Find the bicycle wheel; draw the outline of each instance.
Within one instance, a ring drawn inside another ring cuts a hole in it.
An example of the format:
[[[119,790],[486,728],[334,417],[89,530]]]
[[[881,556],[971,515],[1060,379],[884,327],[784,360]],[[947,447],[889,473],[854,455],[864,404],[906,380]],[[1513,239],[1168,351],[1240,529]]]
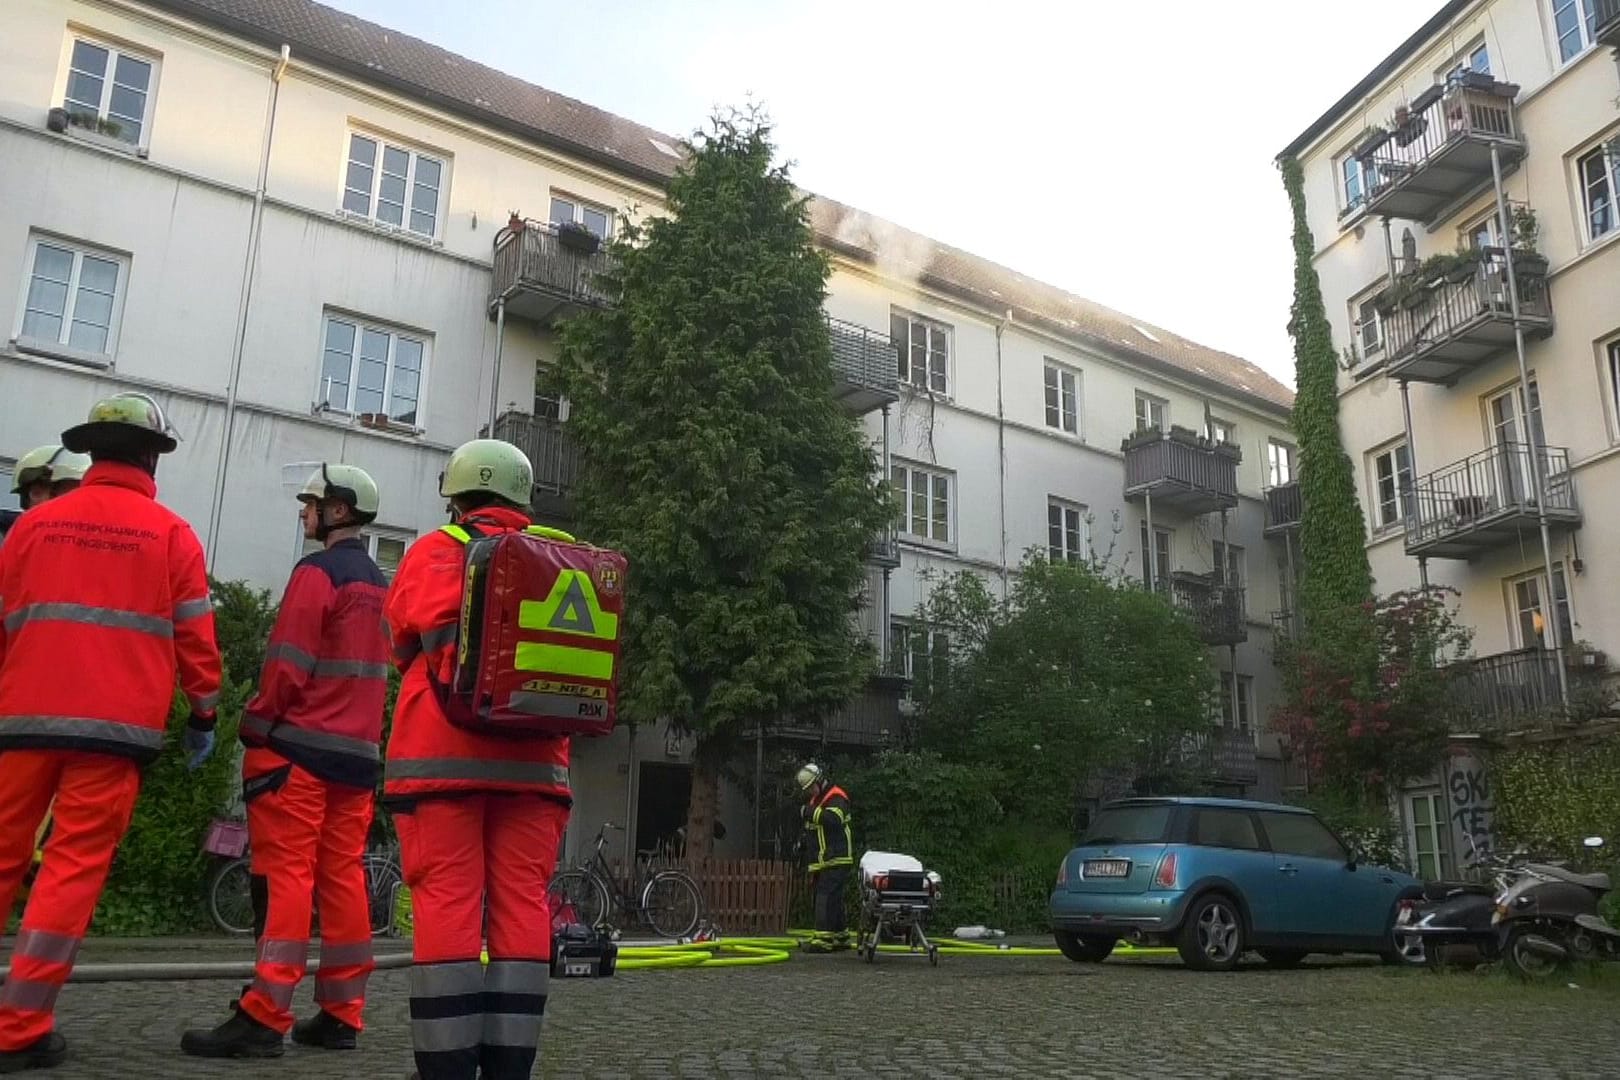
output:
[[[254,932],[255,918],[252,895],[250,860],[246,856],[222,864],[214,873],[210,882],[208,902],[211,918],[223,933],[234,935],[250,935]]]
[[[548,898],[552,900],[554,906],[559,903],[571,906],[582,924],[593,928],[605,925],[608,913],[608,896],[604,885],[592,874],[584,870],[574,869],[555,875],[548,888]]]
[[[677,871],[666,871],[655,875],[648,883],[641,896],[641,904],[647,924],[660,936],[671,938],[689,937],[696,929],[702,913],[702,898],[696,883],[684,873]]]
[[[391,932],[394,921],[394,901],[403,882],[402,873],[397,863],[387,855],[376,853],[367,853],[362,859],[366,877],[366,884],[371,930],[374,935]]]

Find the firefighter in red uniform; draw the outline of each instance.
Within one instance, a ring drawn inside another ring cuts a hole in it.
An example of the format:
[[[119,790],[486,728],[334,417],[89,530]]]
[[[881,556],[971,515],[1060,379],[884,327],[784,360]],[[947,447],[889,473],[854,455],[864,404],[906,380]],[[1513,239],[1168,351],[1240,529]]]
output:
[[[33,852],[35,831],[54,797],[54,828],[15,943],[9,976],[0,992],[0,1073],[56,1065],[65,1057],[65,1041],[53,1028],[54,1001],[69,973],[135,804],[142,765],[154,760],[162,749],[177,673],[192,710],[183,741],[194,767],[211,751],[221,672],[202,548],[186,521],[155,501],[158,455],[175,450],[176,441],[157,403],[143,394],[121,394],[96,404],[86,423],[64,432],[63,442],[71,452],[89,452],[93,463],[80,488],[25,513],[0,552],[0,911],[8,912]],[[82,660],[64,669],[64,656]]]
[[[524,509],[532,494],[532,467],[521,451],[503,441],[474,440],[454,451],[441,478],[440,493],[451,499],[454,524],[422,538],[406,552],[384,605],[397,665],[403,674],[385,764],[384,801],[396,813],[405,881],[411,892],[415,930],[410,1009],[416,1062],[421,1080],[514,1080],[531,1076],[547,992],[551,937],[546,892],[571,804],[567,738],[512,739],[480,734],[449,724],[428,673],[442,685],[450,681],[461,605],[465,544],[470,536],[518,531],[531,523]],[[480,962],[485,904],[489,965]]]
[[[183,1051],[203,1057],[272,1057],[281,1055],[287,1031],[299,1045],[354,1050],[362,1023],[365,985],[373,966],[370,913],[363,855],[372,818],[387,681],[388,643],[381,622],[386,583],[359,533],[379,512],[378,488],[368,474],[352,465],[326,464],[316,470],[298,496],[306,538],[323,541],[325,548],[302,559],[293,571],[269,640],[258,692],[246,707],[241,727],[244,799],[247,803],[258,948],[256,976],[229,1019],[215,1029],[185,1032]],[[319,903],[322,945],[315,986],[316,1014],[294,1024],[292,996],[305,971],[313,904]]]

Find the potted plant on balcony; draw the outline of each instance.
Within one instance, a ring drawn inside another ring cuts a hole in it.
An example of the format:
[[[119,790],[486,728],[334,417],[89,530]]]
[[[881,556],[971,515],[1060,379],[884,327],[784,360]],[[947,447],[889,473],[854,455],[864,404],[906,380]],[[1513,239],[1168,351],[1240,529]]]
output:
[[[1538,252],[1539,225],[1535,211],[1528,206],[1520,204],[1512,208],[1512,238],[1513,256],[1516,272],[1533,276],[1544,276],[1548,268],[1548,260]]]
[[[1122,440],[1121,447],[1121,452],[1127,452],[1135,448],[1160,442],[1163,438],[1163,434],[1158,427],[1148,427],[1133,431]]]
[[[594,254],[600,247],[600,237],[580,223],[571,221],[560,224],[557,228],[557,234],[559,241],[564,248],[577,254],[584,255]]]
[[[1172,425],[1169,437],[1171,441],[1196,449],[1208,449],[1208,441],[1191,429],[1178,425]]]
[[[1382,125],[1373,125],[1365,130],[1357,141],[1351,154],[1358,159],[1365,161],[1371,158],[1379,148],[1389,141],[1392,133]]]
[[[1398,146],[1405,147],[1418,140],[1427,129],[1428,121],[1420,112],[1416,112],[1408,105],[1404,104],[1397,107],[1393,118],[1394,138]]]

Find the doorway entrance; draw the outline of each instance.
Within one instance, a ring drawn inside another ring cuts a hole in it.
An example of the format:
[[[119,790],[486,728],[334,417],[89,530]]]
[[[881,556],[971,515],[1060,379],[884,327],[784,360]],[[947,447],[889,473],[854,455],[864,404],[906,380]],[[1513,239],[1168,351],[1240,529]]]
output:
[[[661,841],[674,843],[676,831],[685,827],[692,784],[692,773],[690,765],[649,762],[642,762],[640,766],[636,826],[634,841],[638,856],[653,853]]]

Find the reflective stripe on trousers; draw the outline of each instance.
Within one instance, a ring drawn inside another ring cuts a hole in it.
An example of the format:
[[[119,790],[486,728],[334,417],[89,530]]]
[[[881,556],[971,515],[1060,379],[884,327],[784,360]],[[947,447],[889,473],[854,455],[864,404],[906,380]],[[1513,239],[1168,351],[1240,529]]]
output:
[[[484,974],[481,962],[477,959],[414,965],[412,969],[410,1008],[412,1040],[415,1060],[422,1080],[473,1080],[478,1071],[483,1028],[482,1002]]]

